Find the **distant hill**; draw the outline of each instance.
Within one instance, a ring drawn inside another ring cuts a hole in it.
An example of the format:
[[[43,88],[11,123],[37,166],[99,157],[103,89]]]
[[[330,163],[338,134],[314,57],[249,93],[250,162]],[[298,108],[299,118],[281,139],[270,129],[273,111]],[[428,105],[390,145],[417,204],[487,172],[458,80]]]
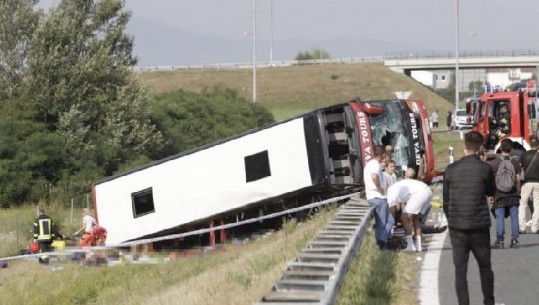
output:
[[[278,121],[313,109],[347,101],[359,96],[362,100],[387,99],[395,98],[395,91],[412,91],[411,98],[420,98],[426,103],[429,113],[438,108],[442,118],[447,110],[453,108],[452,104],[412,78],[392,71],[386,68],[381,64],[331,64],[331,65],[275,67],[267,68],[261,68],[257,70],[257,103],[265,106],[273,112]],[[198,92],[207,87],[222,86],[237,90],[248,100],[252,100],[252,69],[233,69],[231,70],[187,70],[168,72],[141,72],[136,75],[142,83],[152,88],[157,92],[166,92],[181,89]]]
[[[138,66],[175,65],[186,65],[228,63],[251,62],[252,40],[250,36],[246,36],[242,39],[229,39],[224,37],[212,35],[198,35],[176,29],[169,26],[134,15],[127,26],[127,33],[136,33],[134,49],[134,53],[139,59]],[[276,38],[273,45],[273,59],[278,60],[293,60],[299,52],[319,48],[328,51],[333,58],[374,56],[381,56],[387,53],[403,52],[407,54],[407,50],[426,50],[425,46],[406,46],[394,44],[384,41],[365,38],[359,39],[352,39],[348,37],[340,37],[331,39],[319,40],[291,39],[283,40]],[[257,58],[261,61],[269,61],[269,38],[260,36],[257,40]]]

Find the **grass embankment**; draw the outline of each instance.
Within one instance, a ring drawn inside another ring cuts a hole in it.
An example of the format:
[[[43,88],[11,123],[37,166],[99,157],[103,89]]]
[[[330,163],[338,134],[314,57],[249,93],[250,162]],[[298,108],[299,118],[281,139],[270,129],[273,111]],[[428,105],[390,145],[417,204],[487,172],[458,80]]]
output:
[[[282,272],[286,266],[328,221],[335,212],[334,208],[321,212],[305,223],[290,222],[279,232],[241,246],[228,244],[222,251],[184,257],[159,264],[128,264],[110,267],[85,267],[69,262],[51,264],[54,268],[39,264],[35,261],[10,261],[8,268],[0,270],[0,304],[46,305],[79,304],[231,304],[251,304],[260,299]],[[338,300],[338,304],[416,304],[415,288],[417,281],[417,273],[410,271],[410,267],[417,267],[415,256],[387,251],[380,252],[374,243],[372,233],[368,233],[359,255],[354,261]]]
[[[463,157],[464,155],[464,143],[459,134],[454,132],[441,132],[433,134],[434,144],[435,166],[436,170],[440,171],[444,171],[449,163],[449,147],[452,146],[453,148],[453,156],[455,161]]]
[[[430,113],[435,109],[439,109],[441,119],[440,125],[445,127],[445,113],[452,107],[450,103],[436,94],[431,90],[409,77],[392,71],[386,68],[381,64],[333,64],[329,65],[277,67],[257,69],[257,103],[266,107],[272,112],[278,121],[318,108],[343,102],[359,97],[363,100],[372,100],[395,99],[395,91],[412,91],[411,98],[421,98],[425,103]],[[252,71],[248,69],[238,69],[234,70],[187,70],[168,72],[144,72],[136,74],[139,80],[159,93],[181,89],[198,92],[208,87],[221,86],[237,90],[246,100],[252,100]]]

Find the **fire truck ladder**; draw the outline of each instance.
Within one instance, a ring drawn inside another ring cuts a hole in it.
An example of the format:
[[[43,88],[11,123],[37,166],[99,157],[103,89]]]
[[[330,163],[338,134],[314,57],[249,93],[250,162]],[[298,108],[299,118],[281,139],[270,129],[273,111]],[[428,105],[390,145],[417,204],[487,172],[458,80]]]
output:
[[[254,305],[313,304],[333,304],[352,259],[358,251],[369,225],[373,210],[363,198],[353,197],[340,207],[331,221],[317,235],[294,261],[290,262],[280,279],[275,282],[270,290]]]

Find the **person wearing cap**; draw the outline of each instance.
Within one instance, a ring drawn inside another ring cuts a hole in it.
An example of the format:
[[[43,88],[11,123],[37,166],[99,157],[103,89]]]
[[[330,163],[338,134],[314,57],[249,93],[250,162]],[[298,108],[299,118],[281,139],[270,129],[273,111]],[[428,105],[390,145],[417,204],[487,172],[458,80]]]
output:
[[[59,235],[55,225],[51,218],[45,214],[45,210],[42,206],[38,208],[39,213],[38,217],[34,220],[33,227],[33,233],[34,243],[39,243],[39,253],[50,252],[52,249],[52,242],[56,235]],[[39,261],[42,263],[48,263],[48,256],[40,256]]]
[[[539,155],[538,151],[539,145],[539,139],[535,136],[530,136],[530,150],[523,153],[520,157],[520,163],[524,172],[524,183],[521,187],[521,196],[519,204],[519,230],[521,234],[526,233],[526,209],[530,197],[533,197],[533,210],[529,207],[532,212],[531,227],[531,233],[539,233]]]

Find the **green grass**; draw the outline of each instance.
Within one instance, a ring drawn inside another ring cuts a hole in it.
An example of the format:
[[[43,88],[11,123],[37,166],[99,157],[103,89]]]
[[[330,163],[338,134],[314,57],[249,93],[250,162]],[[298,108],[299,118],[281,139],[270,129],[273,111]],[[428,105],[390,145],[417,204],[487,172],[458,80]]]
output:
[[[203,254],[202,250],[195,255],[181,256],[178,260],[157,264],[131,264],[109,267],[84,267],[67,262],[53,264],[64,269],[55,271],[35,261],[10,261],[7,269],[2,270],[0,281],[0,304],[152,304],[177,304],[180,298],[183,304],[251,304],[259,299],[266,292],[285,267],[326,223],[335,211],[334,207],[316,215],[310,221],[299,224],[294,221],[288,222],[282,231],[245,245],[227,245],[224,250]],[[165,253],[157,257],[163,261]]]
[[[161,260],[162,264],[129,264],[107,267],[86,267],[70,262],[55,262],[53,266],[62,268],[54,270],[35,261],[9,261],[9,267],[0,273],[0,304],[63,305],[68,304],[178,304],[178,300],[187,305],[202,304],[251,304],[257,301],[270,289],[273,282],[280,277],[288,262],[292,261],[320,229],[324,227],[337,209],[332,208],[323,211],[304,223],[288,222],[281,231],[243,245],[227,244],[223,251],[204,253],[200,251],[198,255],[180,256],[178,260],[165,262],[164,258],[168,253],[152,256]],[[339,304],[416,304],[414,285],[417,281],[417,273],[409,270],[405,266],[414,265],[415,256],[378,250],[374,242],[372,234],[368,233],[359,255],[355,259],[339,298]]]
[[[440,113],[445,113],[447,109],[453,108],[449,102],[437,95],[433,91],[412,79],[402,74],[396,73],[386,68],[381,64],[332,64],[330,65],[262,68],[257,71],[257,103],[266,107],[272,112],[278,121],[303,113],[310,110],[347,101],[359,97],[363,100],[379,100],[395,98],[394,91],[412,91],[411,98],[421,98],[425,103],[429,111],[439,108]],[[136,75],[140,82],[152,88],[159,93],[181,89],[198,92],[208,87],[223,86],[237,90],[247,100],[252,100],[252,72],[248,69],[238,69],[236,70],[194,70],[167,72],[143,72]],[[440,124],[445,124],[443,115]]]
[[[34,220],[37,215],[37,206],[24,206],[7,209],[0,209],[0,257],[4,257],[17,255],[21,249],[27,249],[29,244],[33,239],[33,224]],[[46,207],[46,214],[52,218],[61,234],[69,236],[80,227],[81,215],[81,209],[78,209],[73,212],[73,219],[71,219],[71,211],[68,209],[60,208],[60,204],[49,207]]]
[[[418,255],[401,252],[387,251],[383,251],[379,250],[374,240],[373,234],[369,233],[366,237],[360,249],[359,254],[355,257],[347,274],[343,285],[336,300],[336,305],[401,305],[418,304],[417,293],[415,288],[419,282],[419,274],[420,264],[415,259]]]
[[[19,249],[28,247],[28,244],[32,239],[33,232],[32,231],[34,218],[36,217],[36,210],[31,207],[26,207],[24,208],[0,209],[0,257],[12,256],[18,254]]]
[[[460,137],[459,133],[451,132],[449,133],[443,132],[433,134],[434,144],[435,165],[435,169],[439,171],[444,171],[446,166],[449,164],[449,147],[452,146],[454,150],[453,151],[455,161],[461,158],[464,154],[464,141]]]

